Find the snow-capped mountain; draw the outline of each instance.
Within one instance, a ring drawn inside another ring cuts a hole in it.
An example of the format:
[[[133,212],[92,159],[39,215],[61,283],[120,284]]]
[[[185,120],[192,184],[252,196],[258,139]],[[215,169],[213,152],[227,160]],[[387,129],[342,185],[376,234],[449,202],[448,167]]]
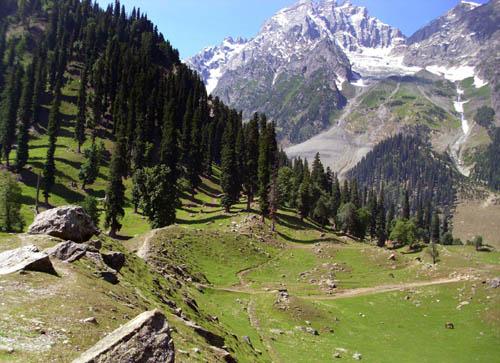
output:
[[[402,55],[387,58],[394,50],[404,46],[406,39],[400,31],[369,15],[366,8],[352,5],[349,1],[339,4],[336,0],[311,1],[303,0],[290,7],[280,11],[265,23],[256,37],[246,42],[225,41],[219,46],[206,49],[196,56],[187,60],[188,64],[202,75],[209,91],[232,106],[243,110],[246,117],[255,112],[264,112],[277,123],[280,134],[285,141],[296,142],[306,139],[327,127],[338,111],[345,106],[346,100],[341,91],[345,82],[359,80],[358,72],[364,76],[385,76],[409,72],[402,64]]]
[[[245,117],[249,118],[253,112],[264,112],[277,123],[277,128],[282,144],[298,144],[332,126],[324,138],[321,133],[306,147],[297,145],[298,155],[317,152],[321,140],[321,150],[334,160],[347,153],[353,158],[346,161],[343,168],[353,164],[377,142],[392,133],[431,121],[441,130],[432,137],[441,137],[445,141],[440,147],[445,149],[460,136],[464,146],[467,141],[461,133],[441,124],[460,117],[452,105],[456,98],[456,85],[436,83],[441,77],[454,83],[473,76],[473,86],[476,90],[490,83],[492,104],[500,114],[499,81],[500,55],[500,0],[493,0],[484,5],[464,1],[408,38],[399,30],[371,16],[366,8],[354,5],[349,1],[323,0],[303,0],[280,11],[265,23],[256,37],[247,41],[225,40],[220,46],[209,48],[186,62],[201,74],[210,92],[235,108],[243,110]],[[465,117],[472,118],[472,104],[476,107],[485,103],[484,99],[468,104]],[[398,99],[400,88],[417,94]],[[390,76],[405,77],[403,83],[392,78],[390,86],[384,83]]]
[[[241,38],[234,39],[231,37],[227,37],[220,46],[209,47],[204,49],[197,55],[187,60],[186,62],[191,68],[196,70],[201,76],[206,85],[208,93],[211,93],[215,88],[219,79],[223,72],[225,67],[230,59],[244,48],[248,40]]]

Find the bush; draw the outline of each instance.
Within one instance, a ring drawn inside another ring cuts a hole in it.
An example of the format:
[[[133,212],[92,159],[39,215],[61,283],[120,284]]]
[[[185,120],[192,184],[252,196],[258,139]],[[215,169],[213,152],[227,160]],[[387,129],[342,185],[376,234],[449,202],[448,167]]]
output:
[[[453,233],[448,232],[444,234],[443,234],[441,238],[441,243],[444,245],[452,245],[454,244],[454,240],[452,234]]]
[[[416,241],[417,229],[413,221],[410,220],[398,219],[395,224],[391,232],[390,237],[391,240],[396,241],[405,245],[413,246]]]
[[[100,216],[101,212],[98,207],[98,202],[96,198],[92,196],[86,196],[83,202],[82,202],[81,206],[91,218],[94,223],[96,227],[98,227],[100,222]]]
[[[6,172],[0,172],[0,230],[6,232],[21,232],[25,226],[25,222],[20,213],[22,193],[18,183],[10,173]]]
[[[453,245],[463,245],[463,243],[461,239],[460,238],[456,238],[454,239],[453,240]]]

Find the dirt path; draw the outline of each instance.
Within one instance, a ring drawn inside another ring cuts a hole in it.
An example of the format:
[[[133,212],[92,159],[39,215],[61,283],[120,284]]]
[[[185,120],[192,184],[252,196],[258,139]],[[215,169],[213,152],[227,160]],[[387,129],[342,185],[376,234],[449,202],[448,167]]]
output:
[[[138,257],[143,258],[141,259],[146,259],[146,258],[150,251],[151,245],[150,247],[150,242],[151,240],[159,230],[157,229],[153,229],[147,233],[142,244],[136,253]]]
[[[247,307],[247,311],[249,319],[251,326],[255,329],[259,336],[268,353],[271,358],[272,362],[282,362],[270,341],[266,337],[266,335],[262,333],[262,328],[259,320],[256,314],[255,309],[255,301],[251,299]]]
[[[445,284],[463,281],[465,280],[462,278],[457,277],[455,278],[440,279],[434,280],[399,284],[383,285],[371,287],[352,289],[340,291],[332,295],[314,295],[303,297],[310,300],[333,300],[361,296],[369,295],[388,292],[395,291],[410,289],[414,288]]]

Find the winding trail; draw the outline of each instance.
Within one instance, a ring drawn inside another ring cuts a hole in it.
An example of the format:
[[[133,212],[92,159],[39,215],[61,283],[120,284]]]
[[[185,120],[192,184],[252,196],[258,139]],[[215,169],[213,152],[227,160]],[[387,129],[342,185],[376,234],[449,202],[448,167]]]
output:
[[[348,298],[360,296],[370,295],[388,292],[411,289],[414,288],[446,284],[464,281],[463,278],[456,277],[456,278],[437,279],[435,280],[399,284],[383,285],[371,287],[351,289],[340,291],[332,295],[317,295],[303,296],[303,298],[310,300],[335,300],[344,298]]]

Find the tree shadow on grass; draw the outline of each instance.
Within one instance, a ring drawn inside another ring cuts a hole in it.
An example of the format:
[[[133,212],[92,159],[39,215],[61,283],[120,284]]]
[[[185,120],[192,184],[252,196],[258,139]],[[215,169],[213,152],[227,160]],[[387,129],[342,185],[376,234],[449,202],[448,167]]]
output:
[[[199,191],[205,194],[210,197],[215,198],[216,198],[219,196],[220,192],[217,190],[216,189],[204,184],[202,184],[199,188],[198,187]]]
[[[198,224],[205,224],[210,222],[214,222],[218,220],[230,219],[229,218],[231,217],[228,215],[216,215],[218,216],[213,216],[208,218],[192,220],[188,220],[177,218],[176,221],[179,224],[191,225]]]
[[[291,242],[303,244],[312,244],[320,242],[328,242],[343,243],[343,242],[333,237],[318,238],[312,239],[302,239],[294,238],[285,234],[281,232],[277,232],[278,235],[285,240]]]

